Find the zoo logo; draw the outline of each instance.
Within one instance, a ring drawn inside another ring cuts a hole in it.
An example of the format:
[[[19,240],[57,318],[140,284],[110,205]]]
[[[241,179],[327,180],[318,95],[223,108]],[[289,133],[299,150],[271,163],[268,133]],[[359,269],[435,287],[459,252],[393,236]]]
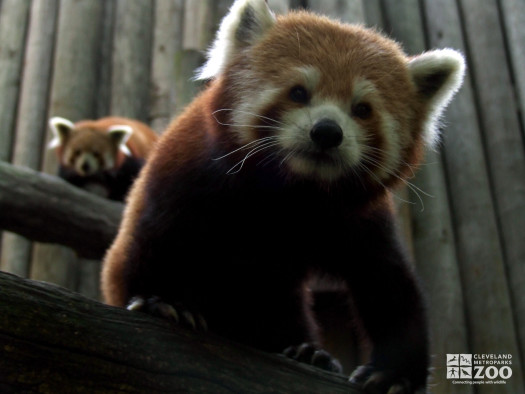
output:
[[[512,369],[507,365],[501,366],[489,365],[491,366],[484,365],[490,363],[481,355],[474,355],[476,361],[473,366],[473,355],[471,354],[447,354],[447,379],[488,379],[492,380],[497,379],[509,379],[512,375]]]

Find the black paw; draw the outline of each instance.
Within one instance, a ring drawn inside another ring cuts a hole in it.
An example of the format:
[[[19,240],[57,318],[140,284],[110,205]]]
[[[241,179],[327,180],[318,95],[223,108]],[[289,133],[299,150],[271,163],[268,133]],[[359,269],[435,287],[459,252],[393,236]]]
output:
[[[283,352],[284,355],[297,361],[315,366],[328,371],[338,373],[342,373],[342,367],[338,360],[333,357],[327,352],[324,350],[320,349],[314,345],[308,343],[304,343],[298,346],[293,346],[286,348]]]
[[[128,304],[127,309],[131,311],[139,311],[147,313],[151,315],[167,319],[177,324],[181,324],[199,331],[207,331],[207,325],[206,321],[200,313],[192,312],[184,307],[182,304],[170,304],[163,302],[161,298],[155,296],[147,298],[137,296],[132,298]]]
[[[378,370],[370,365],[365,365],[357,368],[350,377],[350,382],[361,386],[367,394],[411,394],[415,393],[415,390],[409,379],[401,377],[391,371],[385,370]]]

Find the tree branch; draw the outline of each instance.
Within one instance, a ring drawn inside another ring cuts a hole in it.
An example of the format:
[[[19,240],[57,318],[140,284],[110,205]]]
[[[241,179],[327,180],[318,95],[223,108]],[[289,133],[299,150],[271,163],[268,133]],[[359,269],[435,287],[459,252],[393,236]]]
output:
[[[82,256],[88,258],[101,258],[117,233],[123,208],[123,204],[111,201],[86,192],[56,177],[0,162],[0,228],[17,233],[29,239],[41,242],[62,244],[75,250]]]
[[[168,322],[146,315],[104,305],[53,285],[23,279],[0,272],[0,378],[0,392],[116,392],[123,393],[150,392],[263,393],[273,392],[292,393],[359,393],[344,377],[319,370],[282,357],[258,351],[206,334],[171,326]]]

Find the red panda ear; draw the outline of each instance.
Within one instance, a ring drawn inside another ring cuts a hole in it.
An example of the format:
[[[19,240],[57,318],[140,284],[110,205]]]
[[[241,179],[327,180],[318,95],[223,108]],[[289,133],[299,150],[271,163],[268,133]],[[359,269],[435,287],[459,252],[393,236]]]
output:
[[[111,127],[107,130],[114,146],[128,156],[132,155],[129,149],[126,144],[130,137],[133,132],[132,127],[125,125],[116,125]]]
[[[275,17],[268,7],[267,1],[263,0],[236,0],[222,21],[214,42],[211,48],[208,52],[208,59],[204,66],[197,71],[197,79],[203,80],[213,78],[220,74],[233,56],[243,48],[252,45],[260,39],[268,29],[274,25],[275,21]]]
[[[420,98],[428,103],[427,123],[425,129],[425,139],[428,145],[433,145],[438,139],[438,130],[437,123],[442,113],[462,84],[463,79],[465,72],[465,62],[463,56],[457,51],[450,49],[444,49],[426,52],[410,59],[408,65],[409,71],[416,86]]]
[[[48,149],[52,149],[57,148],[64,145],[66,141],[69,137],[74,128],[74,124],[70,121],[64,118],[60,117],[54,117],[49,120],[49,126],[53,133],[53,138],[48,145]]]

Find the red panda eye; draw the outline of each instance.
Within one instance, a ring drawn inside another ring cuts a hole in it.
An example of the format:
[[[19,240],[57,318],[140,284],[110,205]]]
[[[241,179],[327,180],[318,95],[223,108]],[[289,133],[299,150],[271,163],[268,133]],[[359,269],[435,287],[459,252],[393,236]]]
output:
[[[297,86],[292,87],[289,93],[289,96],[291,100],[295,102],[304,104],[308,103],[310,98],[309,95],[308,91],[304,87],[300,85],[295,85]]]
[[[358,118],[363,119],[369,119],[372,114],[372,108],[370,104],[366,103],[358,103],[352,107],[352,115]]]

